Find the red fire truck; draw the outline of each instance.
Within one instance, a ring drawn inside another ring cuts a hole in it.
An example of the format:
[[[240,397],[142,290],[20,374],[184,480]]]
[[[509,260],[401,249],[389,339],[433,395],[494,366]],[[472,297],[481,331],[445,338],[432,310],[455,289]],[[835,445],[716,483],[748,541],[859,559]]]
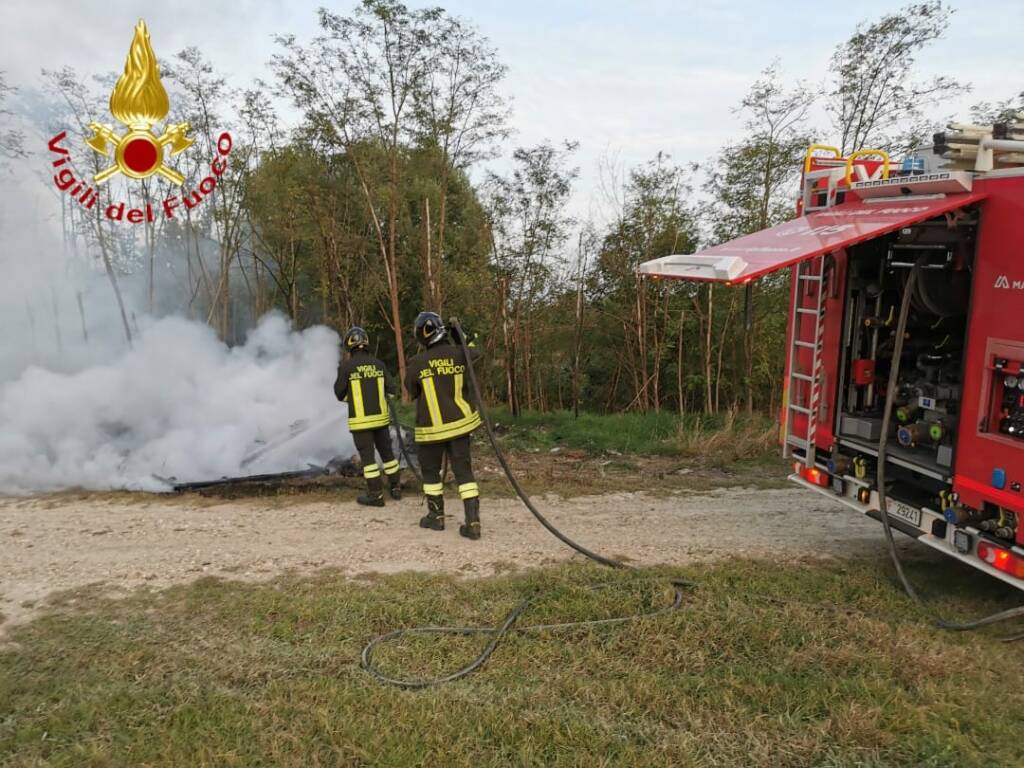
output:
[[[776,270],[791,269],[791,302],[781,423],[783,453],[794,460],[793,482],[830,496],[871,517],[880,519],[877,461],[883,455],[886,504],[892,528],[1024,590],[1024,113],[1013,121],[989,126],[953,124],[936,136],[933,151],[894,163],[884,152],[864,149],[844,158],[836,149],[815,144],[807,152],[797,219],[693,254],[668,256],[643,263],[641,273],[652,278],[716,281],[739,286]],[[905,315],[902,349],[895,362],[897,319]],[[898,370],[893,399],[887,397],[890,370]],[[882,442],[883,417],[888,404],[890,433]],[[912,285],[904,312],[904,293]]]

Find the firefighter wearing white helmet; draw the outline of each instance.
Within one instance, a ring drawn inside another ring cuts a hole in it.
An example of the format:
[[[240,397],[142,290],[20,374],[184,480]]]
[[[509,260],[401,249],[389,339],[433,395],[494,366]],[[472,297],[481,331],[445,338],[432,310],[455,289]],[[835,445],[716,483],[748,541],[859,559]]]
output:
[[[355,325],[346,332],[344,345],[350,357],[340,363],[334,389],[337,399],[348,404],[348,425],[361,459],[367,492],[357,498],[357,503],[368,506],[385,506],[382,475],[387,477],[390,496],[396,500],[401,498],[400,462],[395,458],[390,435],[391,420],[386,395],[390,382],[384,363],[369,353],[369,339],[365,330]],[[377,464],[376,453],[380,455],[381,463]]]
[[[481,534],[479,511],[479,490],[473,474],[471,458],[471,433],[481,425],[481,417],[470,395],[469,362],[462,347],[452,339],[440,316],[433,312],[421,312],[415,322],[415,337],[424,350],[408,361],[405,387],[416,403],[415,439],[423,476],[423,489],[427,504],[427,513],[420,521],[420,527],[435,530],[445,530],[443,487],[441,469],[444,456],[448,455],[464,507],[465,521],[460,527],[460,535],[470,539],[479,539]]]

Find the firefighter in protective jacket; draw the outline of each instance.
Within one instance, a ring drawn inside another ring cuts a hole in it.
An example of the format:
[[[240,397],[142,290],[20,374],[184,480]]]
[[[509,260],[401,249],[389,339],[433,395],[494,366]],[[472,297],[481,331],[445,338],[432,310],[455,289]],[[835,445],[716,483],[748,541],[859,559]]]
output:
[[[393,499],[401,499],[400,467],[393,450],[390,433],[390,414],[385,390],[389,380],[384,364],[368,352],[369,340],[366,331],[357,326],[349,329],[345,336],[344,345],[350,357],[340,363],[334,389],[337,398],[348,404],[348,425],[361,459],[367,487],[366,494],[357,498],[357,503],[368,506],[384,506],[382,474],[388,478],[389,492]],[[375,448],[381,459],[381,464],[376,463]]]
[[[459,494],[464,504],[465,522],[460,527],[460,534],[471,539],[480,539],[479,490],[472,471],[470,434],[481,425],[481,417],[470,396],[470,381],[467,369],[469,363],[461,346],[450,336],[438,313],[421,312],[415,321],[415,335],[423,350],[408,362],[405,387],[416,403],[415,439],[423,476],[423,488],[427,504],[427,513],[420,521],[421,527],[437,530],[445,529],[443,487],[441,473],[443,457],[447,454],[457,482]]]

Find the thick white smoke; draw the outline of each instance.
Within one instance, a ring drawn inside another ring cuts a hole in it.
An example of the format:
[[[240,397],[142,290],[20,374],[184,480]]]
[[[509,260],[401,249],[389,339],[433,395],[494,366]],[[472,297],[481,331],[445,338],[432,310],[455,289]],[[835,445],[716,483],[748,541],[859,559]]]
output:
[[[141,231],[110,229],[106,242],[117,272],[133,343],[129,348],[121,314],[98,250],[94,226],[88,220],[72,219],[53,185],[46,141],[52,132],[27,128],[29,157],[3,165],[0,181],[4,202],[0,207],[0,494],[26,494],[71,488],[169,490],[159,477],[188,481],[303,469],[355,453],[343,406],[334,399],[333,383],[338,361],[338,336],[323,326],[296,333],[281,314],[264,317],[239,346],[229,347],[206,325],[178,315],[207,316],[193,270],[202,256],[179,238],[163,237],[151,259],[140,241]],[[218,286],[216,243],[199,236],[191,247],[205,249],[207,284]],[[231,281],[243,299],[234,306],[232,333],[250,322],[250,306],[239,279]]]
[[[27,493],[68,488],[167,490],[158,477],[198,480],[265,472],[304,469],[311,463],[322,464],[337,455],[350,456],[355,451],[345,424],[345,408],[335,400],[332,387],[338,360],[338,336],[322,326],[295,333],[282,315],[266,316],[242,346],[227,348],[207,326],[175,317],[145,322],[133,348],[113,359],[69,373],[33,366],[0,387],[0,493]],[[258,460],[242,465],[261,445],[273,445],[303,420],[311,428],[296,439],[264,452]]]

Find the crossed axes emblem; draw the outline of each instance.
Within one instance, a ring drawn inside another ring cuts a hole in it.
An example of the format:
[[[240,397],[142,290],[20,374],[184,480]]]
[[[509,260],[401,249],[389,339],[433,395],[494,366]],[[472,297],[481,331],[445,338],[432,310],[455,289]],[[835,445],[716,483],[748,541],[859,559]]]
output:
[[[101,184],[119,172],[133,178],[144,178],[157,173],[179,186],[184,183],[185,177],[164,163],[164,147],[170,145],[172,156],[176,156],[193,144],[194,140],[186,135],[191,126],[189,122],[166,125],[162,135],[156,136],[151,130],[135,128],[122,137],[117,134],[111,126],[93,122],[88,126],[95,134],[85,142],[98,154],[109,157],[113,154],[114,164],[93,176],[94,183]]]

